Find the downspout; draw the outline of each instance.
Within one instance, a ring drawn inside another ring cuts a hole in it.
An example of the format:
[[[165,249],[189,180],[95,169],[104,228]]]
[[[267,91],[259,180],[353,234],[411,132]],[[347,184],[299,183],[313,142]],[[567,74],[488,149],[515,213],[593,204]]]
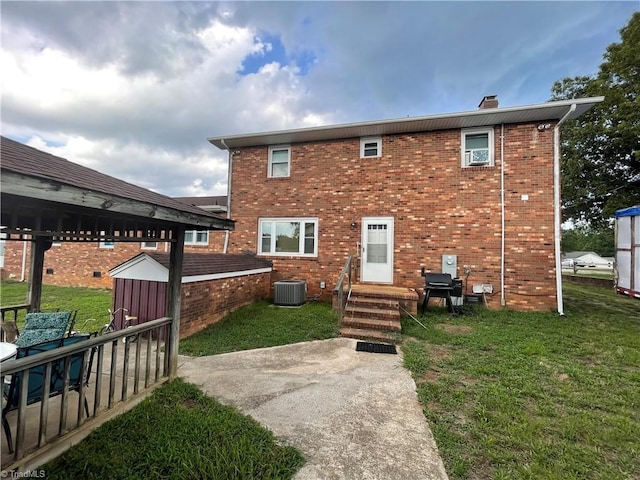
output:
[[[222,144],[228,152],[228,175],[227,198],[227,219],[231,219],[231,183],[232,177],[233,157],[233,153],[224,140],[225,139],[221,139]],[[230,231],[226,229],[225,233],[225,237],[223,249],[223,253],[226,254],[228,249],[229,239],[230,235]]]
[[[564,316],[561,264],[561,207],[560,203],[561,199],[560,194],[560,127],[576,109],[575,103],[570,106],[569,110],[558,122],[554,128],[554,222],[555,259],[556,279],[557,303],[558,312],[560,316]]]
[[[24,282],[26,277],[26,269],[27,243],[26,241],[22,241],[23,248],[22,253],[21,274],[20,282]]]
[[[501,170],[501,289],[500,287],[501,295],[500,305],[503,307],[506,306],[505,287],[505,176],[504,153],[504,124],[501,124],[501,138],[500,136],[501,146],[500,154]]]

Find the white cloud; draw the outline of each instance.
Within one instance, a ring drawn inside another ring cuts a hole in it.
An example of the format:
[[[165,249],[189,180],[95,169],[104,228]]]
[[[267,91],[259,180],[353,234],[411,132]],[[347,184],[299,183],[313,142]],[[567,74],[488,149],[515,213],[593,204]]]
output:
[[[618,39],[617,30],[625,24],[634,8],[629,2],[505,3],[374,2],[369,3],[269,2],[210,3],[206,2],[4,2],[1,21],[2,133],[100,171],[170,195],[179,196],[226,193],[226,155],[205,141],[210,136],[473,109],[484,94],[498,94],[503,105],[546,101],[552,82],[566,76],[595,71],[607,44]],[[270,60],[270,38],[280,38],[288,59],[309,51],[314,63],[303,71],[293,62],[271,61],[253,73],[243,72],[243,62],[254,54]]]

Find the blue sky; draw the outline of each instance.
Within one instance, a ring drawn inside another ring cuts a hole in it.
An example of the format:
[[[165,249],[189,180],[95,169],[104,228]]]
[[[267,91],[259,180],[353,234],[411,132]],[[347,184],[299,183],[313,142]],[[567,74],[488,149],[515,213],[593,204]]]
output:
[[[637,2],[75,2],[1,2],[2,134],[90,167],[171,196],[226,194],[227,155],[206,143],[206,137],[320,125],[473,110],[485,94],[498,94],[501,107],[547,102],[553,82],[569,76],[596,74],[607,45],[619,41],[619,31],[640,7]]]

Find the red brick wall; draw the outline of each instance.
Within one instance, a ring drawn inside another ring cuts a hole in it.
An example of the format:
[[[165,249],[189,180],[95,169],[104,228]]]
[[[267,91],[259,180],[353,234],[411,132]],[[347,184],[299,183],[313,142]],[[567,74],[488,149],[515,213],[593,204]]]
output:
[[[184,338],[197,332],[209,325],[217,322],[230,312],[244,305],[269,297],[270,285],[270,273],[259,274],[230,278],[182,284],[182,291],[180,337]]]
[[[114,248],[100,248],[98,243],[83,243],[63,242],[58,246],[53,246],[45,254],[43,277],[43,283],[64,286],[102,288],[111,289],[113,280],[108,274],[109,270],[144,251],[139,242],[127,243],[116,243]],[[30,242],[12,241],[6,241],[4,265],[2,272],[3,277],[17,280],[21,279],[23,248],[27,247],[25,278],[28,282],[30,258]],[[191,252],[202,253],[223,251],[225,232],[209,232],[209,245],[185,245],[185,252]],[[147,250],[165,252],[165,243],[159,241],[157,250]],[[53,274],[46,274],[47,269],[53,269]],[[100,272],[101,277],[94,277],[94,272]]]
[[[495,128],[495,167],[461,168],[461,132],[454,130],[383,136],[382,158],[359,159],[360,138],[318,143],[295,144],[291,146],[291,174],[289,178],[267,178],[268,147],[245,148],[235,155],[232,181],[231,216],[237,223],[230,237],[230,252],[257,251],[258,217],[319,217],[318,258],[274,257],[273,281],[292,278],[306,280],[310,295],[321,293],[320,281],[327,282],[323,298],[328,300],[347,256],[356,252],[356,243],[361,240],[361,218],[368,216],[394,216],[394,285],[417,288],[424,286],[420,271],[421,265],[432,271],[440,271],[442,254],[457,254],[459,277],[465,264],[471,267],[470,283],[491,283],[496,293],[488,299],[492,307],[499,306],[501,259],[501,131],[499,124]],[[505,125],[504,161],[505,165],[505,293],[507,306],[515,309],[546,310],[555,306],[553,227],[553,130],[537,131],[537,124]]]

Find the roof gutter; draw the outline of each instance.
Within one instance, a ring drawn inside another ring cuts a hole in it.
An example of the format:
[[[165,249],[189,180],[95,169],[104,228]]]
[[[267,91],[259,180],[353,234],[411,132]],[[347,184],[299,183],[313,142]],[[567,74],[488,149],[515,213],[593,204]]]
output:
[[[561,260],[561,200],[560,191],[561,187],[560,182],[560,127],[571,115],[576,109],[576,103],[573,103],[567,112],[558,122],[554,128],[554,226],[555,258],[556,282],[557,309],[560,316],[564,316],[562,279]]]
[[[231,219],[231,183],[232,175],[233,157],[233,153],[230,148],[226,144],[224,139],[221,139],[221,143],[228,152],[228,174],[227,197],[227,219]],[[223,253],[226,254],[228,249],[229,239],[230,235],[230,231],[228,229],[225,234],[225,237],[223,249]]]

